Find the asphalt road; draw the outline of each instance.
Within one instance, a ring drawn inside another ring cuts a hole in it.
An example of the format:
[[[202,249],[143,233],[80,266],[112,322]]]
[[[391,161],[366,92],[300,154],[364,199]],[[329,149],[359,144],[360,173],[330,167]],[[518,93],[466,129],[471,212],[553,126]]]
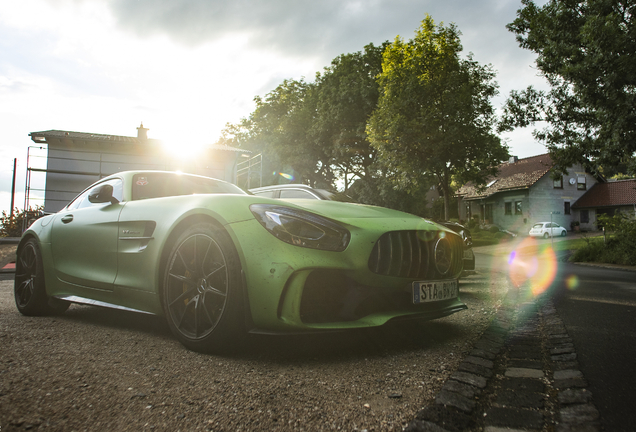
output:
[[[585,266],[566,263],[562,263],[560,281],[554,288],[555,306],[571,337],[577,350],[580,369],[588,381],[595,405],[599,411],[601,424],[606,431],[636,431],[636,272]],[[576,275],[576,280],[570,277]]]
[[[593,396],[593,402],[600,414],[600,425],[607,431],[636,431],[636,374],[634,370],[636,363],[636,271],[616,268],[568,263],[566,259],[567,252],[560,252],[555,256],[556,272],[548,291],[563,322],[575,346],[581,371],[588,383]],[[511,252],[519,248],[522,241],[526,247],[533,244],[540,246],[552,240],[522,238],[508,244],[476,248],[476,267],[483,272],[494,271],[509,272]],[[561,242],[564,238],[555,238],[554,242]]]

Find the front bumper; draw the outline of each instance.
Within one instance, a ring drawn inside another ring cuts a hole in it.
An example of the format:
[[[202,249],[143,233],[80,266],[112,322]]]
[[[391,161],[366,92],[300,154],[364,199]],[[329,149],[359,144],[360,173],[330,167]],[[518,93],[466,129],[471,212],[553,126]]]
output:
[[[432,280],[440,278],[429,272],[430,278],[423,277],[421,273],[411,277],[399,277],[370,271],[370,260],[376,243],[385,232],[346,226],[352,232],[352,240],[344,252],[323,251],[298,247],[283,242],[270,235],[257,221],[245,221],[233,225],[232,234],[240,248],[239,253],[244,271],[251,318],[255,327],[270,332],[320,331],[378,326],[395,319],[406,318],[435,319],[467,308],[458,298],[414,305],[412,301],[412,282],[416,280]],[[457,254],[452,278],[458,277],[462,269],[462,256]],[[463,250],[461,239],[456,235],[458,254]],[[398,266],[395,271],[401,271],[407,266]]]

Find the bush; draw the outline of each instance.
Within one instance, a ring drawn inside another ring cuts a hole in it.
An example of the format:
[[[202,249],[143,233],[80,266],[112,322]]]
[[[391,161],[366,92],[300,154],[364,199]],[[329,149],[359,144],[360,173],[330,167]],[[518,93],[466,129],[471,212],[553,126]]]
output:
[[[24,226],[29,226],[34,221],[43,216],[42,207],[38,205],[35,209],[31,208],[25,211],[21,211],[16,208],[13,213],[13,215],[7,215],[6,211],[3,211],[0,220],[0,237],[21,237],[23,230],[23,226],[25,218],[27,222]]]
[[[499,232],[500,231],[498,227],[494,225],[492,225],[488,230],[489,232],[494,234]]]
[[[600,215],[598,216],[599,224],[605,227],[607,237],[607,241],[600,239],[589,239],[585,238],[586,244],[575,252],[571,259],[572,261],[587,262],[598,262],[625,265],[636,265],[636,219],[621,213],[611,217]]]

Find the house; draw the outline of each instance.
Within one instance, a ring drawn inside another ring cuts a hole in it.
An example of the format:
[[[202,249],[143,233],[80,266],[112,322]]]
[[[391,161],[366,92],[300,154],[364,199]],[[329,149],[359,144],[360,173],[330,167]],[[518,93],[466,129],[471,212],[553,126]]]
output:
[[[165,151],[162,141],[148,138],[147,133],[148,129],[141,124],[136,137],[54,130],[29,133],[33,142],[41,146],[46,145],[47,156],[45,169],[27,166],[26,207],[30,206],[28,202],[31,189],[35,190],[30,180],[32,173],[44,173],[46,177],[44,192],[44,212],[57,212],[78,194],[91,184],[99,179],[120,171],[145,169],[152,170],[174,170],[217,178],[231,182],[235,181],[237,160],[248,151],[221,145],[209,145],[196,159],[188,160],[176,158]]]
[[[577,200],[571,207],[573,211],[577,214],[580,222],[581,229],[596,229],[597,215],[604,214],[612,216],[619,212],[626,213],[636,216],[636,179],[613,181],[605,183],[597,183],[586,193]]]
[[[569,229],[571,221],[578,220],[578,216],[572,212],[572,205],[602,179],[589,173],[580,165],[575,165],[568,169],[568,175],[553,179],[551,171],[553,163],[548,153],[536,156],[520,159],[513,157],[500,165],[498,175],[489,179],[485,187],[479,188],[471,183],[464,185],[456,192],[461,201],[459,205],[460,219],[466,220],[475,217],[487,224],[495,224],[501,228],[518,233],[527,233],[535,222],[552,221]]]

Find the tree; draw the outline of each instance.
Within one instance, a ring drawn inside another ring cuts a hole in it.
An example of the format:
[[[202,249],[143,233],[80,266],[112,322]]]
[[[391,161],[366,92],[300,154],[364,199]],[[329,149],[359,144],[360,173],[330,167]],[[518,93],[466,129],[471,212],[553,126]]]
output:
[[[405,42],[399,37],[385,50],[379,79],[380,95],[378,106],[371,118],[367,129],[372,144],[378,151],[378,157],[387,168],[396,183],[410,191],[425,190],[432,184],[438,186],[444,198],[445,218],[449,218],[449,207],[453,181],[483,184],[488,176],[496,174],[498,164],[508,156],[507,149],[493,132],[495,118],[490,99],[497,94],[497,85],[494,81],[495,74],[490,66],[481,66],[469,55],[467,59],[460,59],[461,46],[458,31],[455,26],[436,26],[432,18],[427,15],[413,40]]]
[[[364,47],[364,51],[337,56],[316,80],[318,101],[316,121],[312,132],[332,144],[332,163],[344,182],[344,191],[348,190],[351,180],[360,179],[364,182],[370,182],[374,175],[375,148],[371,146],[366,133],[366,125],[378,102],[379,92],[376,76],[381,72],[382,54],[388,42],[380,46],[368,45]]]
[[[506,27],[516,35],[520,46],[537,54],[536,64],[550,86],[550,91],[540,91],[532,87],[512,92],[505,106],[503,119],[498,130],[509,130],[515,127],[532,125],[539,121],[547,121],[547,127],[534,132],[536,138],[547,146],[557,171],[565,173],[572,164],[581,163],[592,169],[612,175],[619,164],[628,165],[628,170],[636,174],[636,40],[634,22],[636,3],[632,0],[552,0],[540,8],[531,0],[522,0],[523,8],[517,11],[517,19]]]
[[[328,143],[317,140],[312,137],[312,130],[316,115],[316,85],[302,80],[286,80],[263,98],[255,96],[256,109],[247,119],[243,119],[239,126],[227,125],[225,133],[233,133],[232,141],[244,148],[257,152],[266,153],[269,164],[270,172],[292,175],[297,182],[306,182],[313,186],[327,187],[333,185],[335,178],[331,164],[331,150]]]
[[[264,98],[255,97],[256,110],[238,125],[227,125],[219,142],[237,146],[265,154],[266,172],[278,172],[292,171],[300,175],[294,181],[302,181],[322,187],[334,187],[336,174],[344,181],[345,191],[356,178],[369,182],[375,172],[373,167],[375,149],[371,147],[366,134],[366,124],[378,102],[378,85],[374,77],[381,71],[382,52],[386,44],[377,47],[369,43],[363,51],[336,57],[322,73],[317,73],[315,83],[308,83],[304,81],[286,80]],[[275,178],[265,179],[268,184]]]

